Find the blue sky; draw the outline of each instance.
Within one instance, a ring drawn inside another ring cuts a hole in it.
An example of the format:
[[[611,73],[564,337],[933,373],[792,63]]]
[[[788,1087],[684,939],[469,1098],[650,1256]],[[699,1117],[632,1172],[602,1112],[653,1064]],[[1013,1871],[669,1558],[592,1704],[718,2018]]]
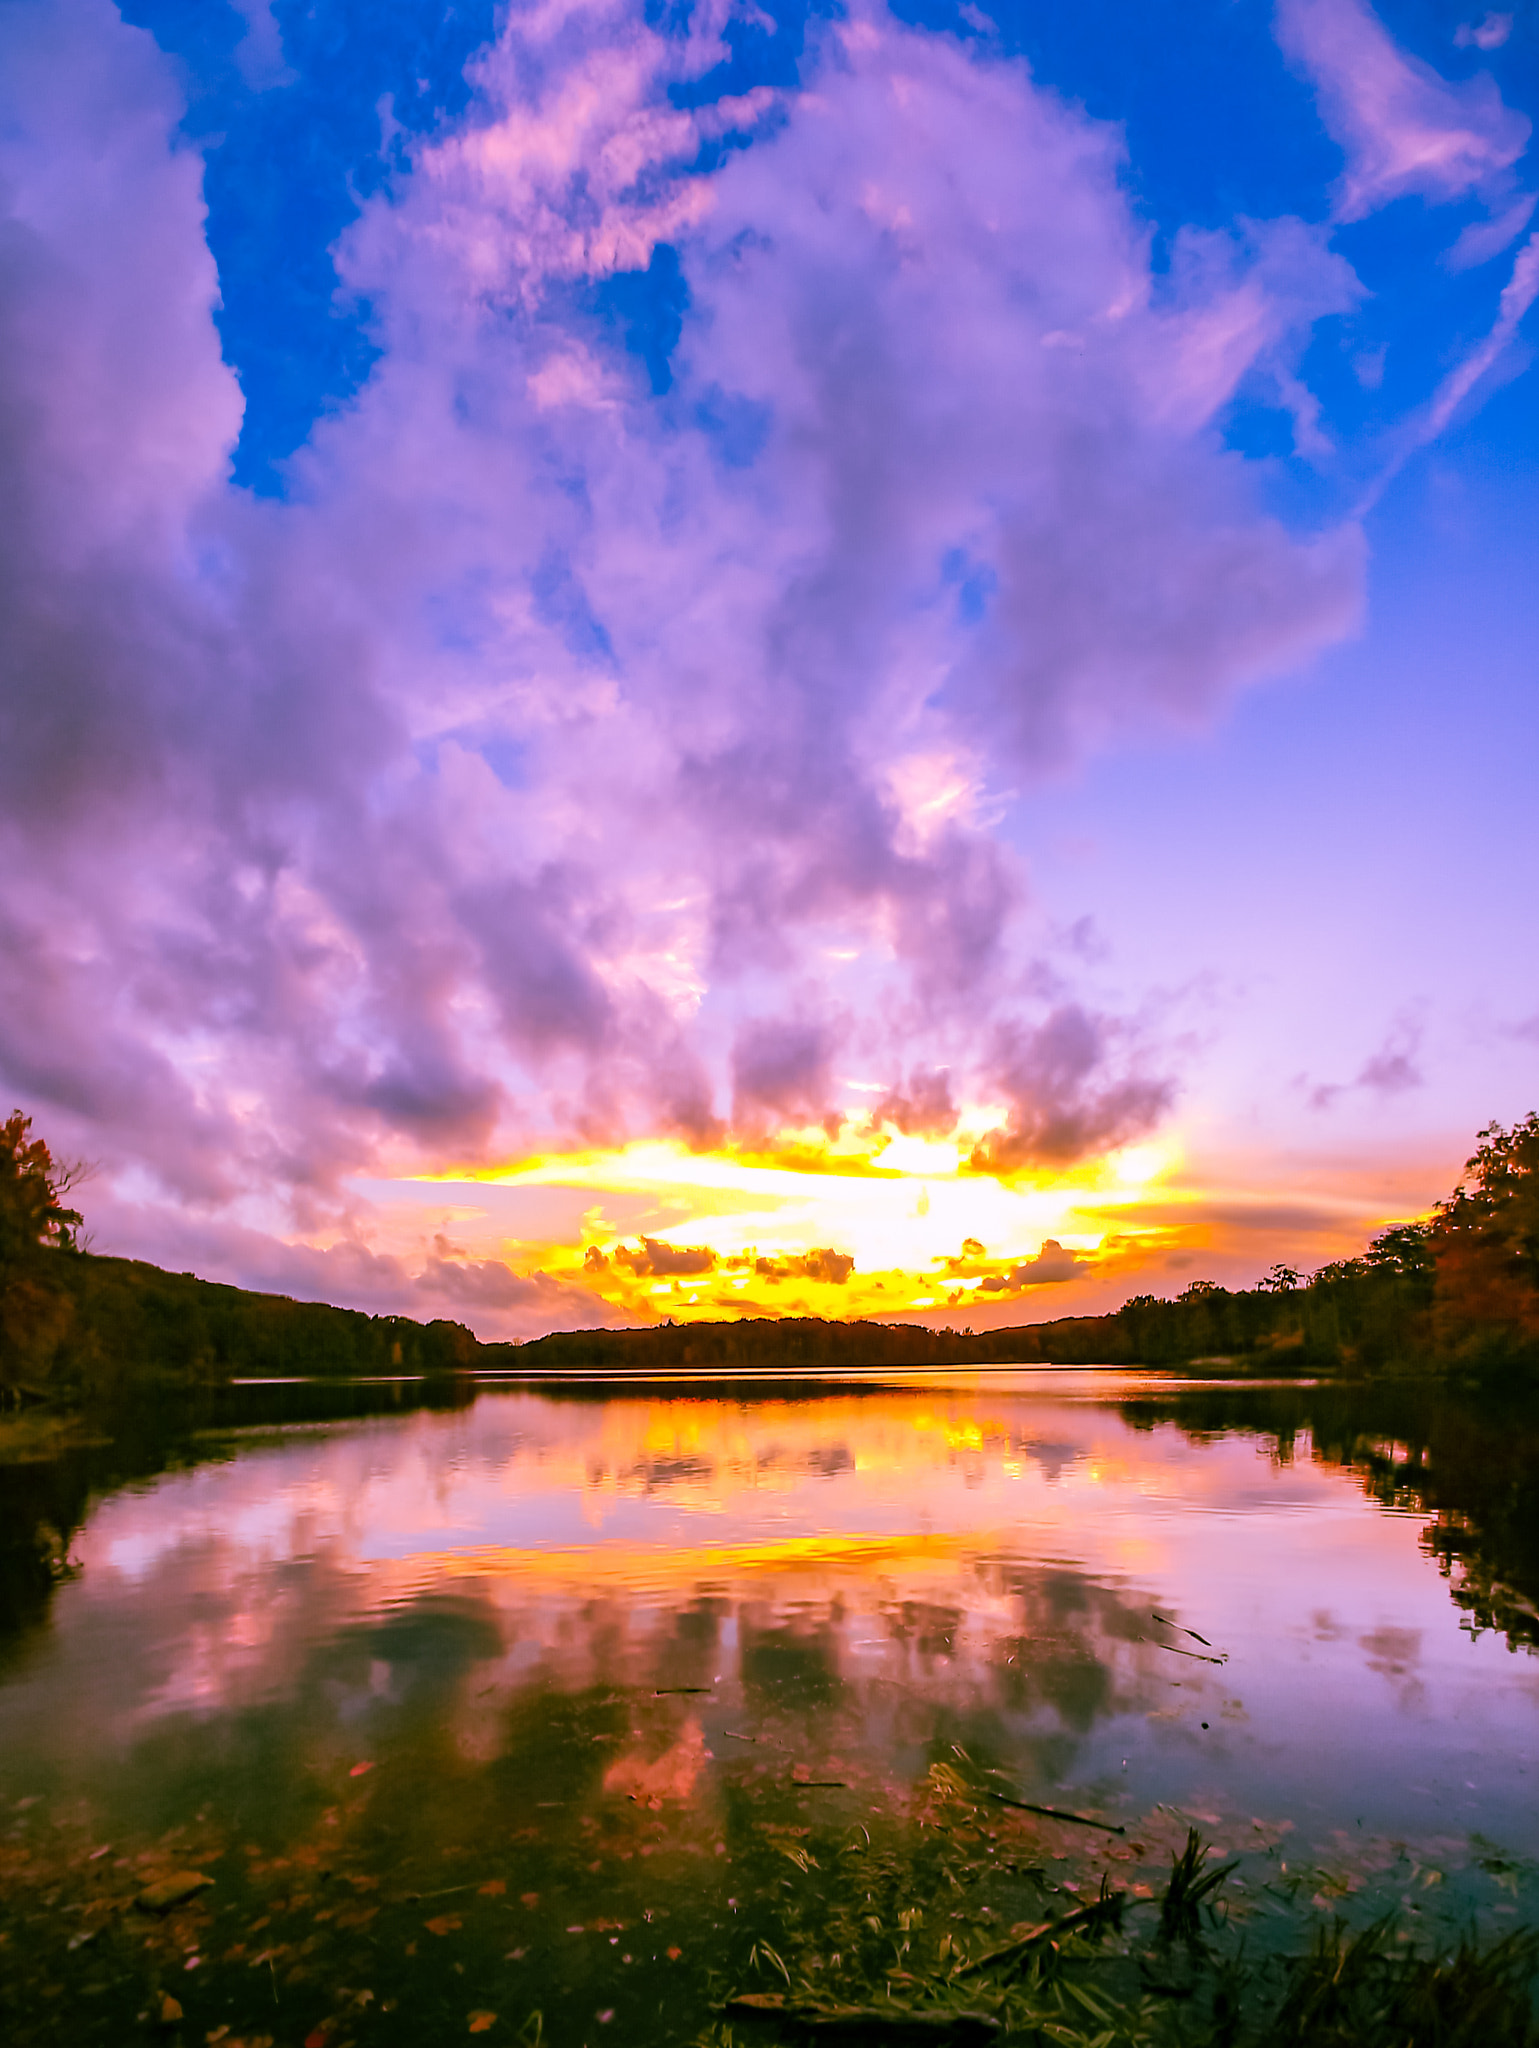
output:
[[[220,338],[247,400],[235,471],[258,489],[283,489],[277,466],[303,442],[318,415],[354,395],[375,357],[368,306],[340,291],[330,251],[346,224],[406,165],[413,142],[475,115],[467,69],[497,29],[498,10],[475,3],[373,9],[344,5],[195,6],[151,3],[124,9],[176,63],[189,99],[182,132],[206,151],[209,242],[220,269]],[[1181,226],[1227,229],[1239,218],[1324,217],[1343,156],[1319,117],[1309,83],[1277,47],[1270,6],[1215,0],[1147,6],[1104,0],[1074,8],[899,7],[898,19],[1027,62],[1035,79],[1125,137],[1125,187],[1153,231],[1157,267]],[[1332,418],[1354,436],[1395,423],[1457,346],[1489,325],[1496,279],[1487,266],[1451,276],[1440,262],[1459,229],[1484,217],[1478,197],[1434,209],[1412,195],[1340,231],[1340,243],[1367,290],[1350,330],[1356,352],[1386,351],[1385,380],[1370,390],[1343,369],[1339,334],[1324,336],[1314,358]],[[1491,16],[1460,7],[1400,4],[1376,10],[1399,47],[1452,81],[1494,71],[1507,104],[1533,117],[1539,102],[1539,20],[1519,8],[1495,49],[1457,35]],[[800,80],[808,10],[754,8],[752,18],[727,22],[723,60],[675,98],[692,103]],[[1265,407],[1241,402],[1228,428],[1240,447],[1286,452],[1292,444]],[[670,324],[668,278],[637,270],[623,299]],[[691,10],[651,9],[652,22],[682,29]],[[642,316],[630,344],[645,355],[652,325]]]

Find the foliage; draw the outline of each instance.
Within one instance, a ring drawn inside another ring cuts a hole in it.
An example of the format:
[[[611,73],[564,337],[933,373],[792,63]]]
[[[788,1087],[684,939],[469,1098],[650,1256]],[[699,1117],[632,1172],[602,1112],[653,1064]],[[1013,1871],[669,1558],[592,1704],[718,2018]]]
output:
[[[30,1138],[31,1120],[18,1110],[0,1128],[0,1271],[6,1271],[43,1246],[74,1248],[83,1217],[62,1200],[78,1175],[77,1170],[57,1164],[44,1140]]]
[[[1136,1294],[1113,1314],[1067,1318],[972,1335],[908,1325],[771,1318],[556,1333],[523,1346],[481,1344],[460,1324],[379,1317],[216,1285],[133,1262],[92,1257],[77,1250],[80,1215],[64,1203],[71,1181],[18,1111],[0,1132],[0,1403],[43,1397],[83,1398],[147,1381],[198,1386],[248,1374],[343,1376],[514,1367],[521,1371],[604,1369],[646,1374],[696,1370],[741,1373],[1025,1363],[1211,1366],[1277,1377],[1409,1370],[1524,1371],[1539,1363],[1539,1114],[1484,1130],[1460,1188],[1430,1219],[1387,1227],[1356,1258],[1329,1263],[1308,1277],[1277,1263],[1255,1288],[1236,1290],[1199,1278],[1172,1300]]]
[[[377,1316],[220,1285],[134,1261],[94,1256],[79,1249],[80,1213],[65,1202],[78,1170],[59,1165],[19,1110],[0,1129],[0,1408],[30,1401],[112,1400],[130,1391],[192,1389],[247,1375],[361,1376],[458,1371],[482,1361],[483,1349],[465,1326],[441,1320],[424,1324],[400,1316]]]
[[[1318,1928],[1310,1951],[1297,1963],[1267,2039],[1278,2048],[1353,2048],[1376,2042],[1422,2044],[1437,2048],[1522,2048],[1533,2039],[1529,1984],[1539,1966],[1539,1934],[1519,1930],[1483,1950],[1467,1937],[1449,1959],[1396,1948],[1392,1923],[1385,1919],[1353,1936],[1338,1923]]]
[[[13,1404],[27,1391],[41,1391],[73,1326],[72,1306],[59,1281],[59,1252],[75,1252],[82,1215],[64,1202],[77,1170],[56,1163],[45,1141],[30,1137],[31,1121],[18,1109],[0,1127],[0,1406]]]
[[[1539,1113],[1532,1113],[1508,1130],[1494,1123],[1481,1132],[1477,1151],[1466,1165],[1465,1182],[1439,1210],[1432,1241],[1436,1267],[1435,1336],[1442,1349],[1469,1362],[1511,1363],[1539,1353]]]
[[[1182,1851],[1172,1856],[1171,1872],[1161,1904],[1159,1935],[1167,1944],[1178,1939],[1194,1944],[1201,1936],[1203,1906],[1211,1907],[1213,1898],[1238,1866],[1233,1863],[1205,1869],[1210,1850],[1193,1826]]]

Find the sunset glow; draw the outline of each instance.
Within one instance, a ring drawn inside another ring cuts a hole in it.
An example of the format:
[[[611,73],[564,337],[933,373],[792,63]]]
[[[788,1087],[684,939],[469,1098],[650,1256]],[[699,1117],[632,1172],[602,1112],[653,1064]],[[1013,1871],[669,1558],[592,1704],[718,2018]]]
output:
[[[1532,371],[1537,20],[1364,0],[1197,1],[1176,59],[1160,9],[641,6],[638,0],[392,6],[13,0],[0,17],[5,504],[0,650],[0,1088],[63,1158],[89,1162],[95,1248],[293,1296],[467,1324],[486,1339],[674,1316],[914,1316],[984,1326],[1317,1267],[1447,1194],[1478,1130],[1539,1098],[1535,805],[1539,383]]]
[[[856,1153],[806,1148],[778,1159],[647,1142],[612,1151],[566,1154],[370,1187],[371,1198],[392,1211],[400,1253],[452,1243],[466,1263],[495,1257],[591,1290],[630,1321],[710,1319],[724,1315],[918,1316],[975,1328],[1048,1315],[1070,1290],[1076,1306],[1139,1290],[1142,1276],[1245,1256],[1245,1201],[1191,1185],[1174,1136],[1107,1155],[1076,1171],[1006,1180],[972,1168],[964,1145],[896,1138]],[[496,1234],[497,1195],[547,1189],[580,1224],[571,1237],[532,1242]],[[1324,1249],[1350,1248],[1383,1219],[1347,1187],[1316,1195],[1310,1225]]]

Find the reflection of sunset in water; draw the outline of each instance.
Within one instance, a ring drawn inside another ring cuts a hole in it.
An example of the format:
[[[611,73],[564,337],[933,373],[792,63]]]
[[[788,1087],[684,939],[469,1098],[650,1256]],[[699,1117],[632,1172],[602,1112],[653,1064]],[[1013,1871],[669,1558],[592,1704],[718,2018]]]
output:
[[[1239,1419],[1184,1427],[1168,1382],[1029,1372],[750,1397],[719,1381],[666,1393],[596,1386],[488,1391],[467,1408],[215,1437],[197,1462],[101,1500],[71,1544],[78,1573],[55,1590],[46,1626],[17,1641],[0,1692],[0,1812],[47,1814],[37,1840],[73,1844],[66,1883],[106,1883],[124,1844],[123,1870],[210,1861],[223,1976],[206,1980],[204,2033],[250,2000],[245,1923],[290,1925],[279,1995],[300,1997],[314,1943],[332,1944],[331,1983],[391,1990],[432,2034],[462,1965],[499,1990],[484,2008],[591,2015],[590,1971],[620,2011],[635,1970],[694,1956],[694,2013],[732,1916],[751,1899],[761,1937],[784,1901],[788,1853],[803,1877],[883,1827],[997,1864],[1004,1925],[1029,1909],[1027,1870],[1071,1887],[1158,1864],[1196,1823],[1249,1856],[1337,1852],[1343,1814],[1356,1844],[1484,1839],[1533,1853],[1532,1778],[1539,1700],[1535,1661],[1468,1635],[1421,1542],[1425,1516],[1376,1505],[1352,1471],[1316,1456],[1295,1423],[1268,1435],[1243,1420],[1270,1397],[1249,1389]],[[960,1772],[990,1806],[970,1852],[942,1809]],[[665,2040],[668,1991],[637,1978],[630,2023]],[[323,1873],[337,1868],[365,1903],[318,1905]],[[970,1894],[985,1931],[994,1893]],[[670,1915],[686,1947],[652,1933]],[[1105,1825],[1054,1821],[1043,1804]],[[42,1878],[17,1865],[23,1901]]]
[[[1271,1787],[1339,1771],[1390,1804],[1410,1716],[1433,1716],[1451,1750],[1506,1743],[1534,1707],[1532,1669],[1458,1635],[1443,1587],[1418,1548],[1418,1519],[1372,1507],[1350,1477],[1301,1453],[1286,1463],[1244,1433],[1197,1441],[1168,1426],[1141,1430],[1105,1396],[1136,1384],[1064,1373],[1008,1375],[750,1402],[719,1386],[664,1397],[605,1390],[497,1392],[465,1411],[248,1438],[235,1462],[205,1465],[104,1502],[74,1545],[83,1576],[61,1594],[49,1653],[59,1676],[32,1697],[46,1712],[27,1740],[119,1749],[168,1716],[223,1714],[325,1696],[340,1731],[392,1711],[431,1674],[440,1712],[470,1754],[505,1753],[508,1704],[527,1688],[696,1687],[708,1746],[747,1703],[783,1718],[798,1744],[892,1757],[892,1713],[988,1724],[990,1743],[1028,1780],[1214,1799],[1266,1765]],[[120,1630],[122,1647],[103,1660],[102,1633]]]

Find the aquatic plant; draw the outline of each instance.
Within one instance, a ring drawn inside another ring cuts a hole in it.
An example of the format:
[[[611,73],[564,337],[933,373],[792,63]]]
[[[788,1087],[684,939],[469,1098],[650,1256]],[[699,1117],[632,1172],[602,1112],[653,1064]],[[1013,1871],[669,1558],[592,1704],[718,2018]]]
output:
[[[1529,1986],[1539,1967],[1539,1931],[1519,1931],[1484,1947],[1467,1935],[1450,1957],[1427,1954],[1396,1944],[1393,1922],[1386,1917],[1354,1935],[1337,1922],[1318,1928],[1309,1951],[1292,1964],[1286,1992],[1265,2037],[1269,2048],[1524,2048],[1535,2038]]]
[[[1201,1939],[1203,1907],[1210,1909],[1214,1896],[1239,1866],[1233,1862],[1212,1869],[1204,1868],[1211,1848],[1203,1843],[1196,1827],[1192,1827],[1182,1852],[1173,1856],[1169,1880],[1160,1904],[1159,1938],[1166,1945],[1180,1939],[1191,1943]]]

